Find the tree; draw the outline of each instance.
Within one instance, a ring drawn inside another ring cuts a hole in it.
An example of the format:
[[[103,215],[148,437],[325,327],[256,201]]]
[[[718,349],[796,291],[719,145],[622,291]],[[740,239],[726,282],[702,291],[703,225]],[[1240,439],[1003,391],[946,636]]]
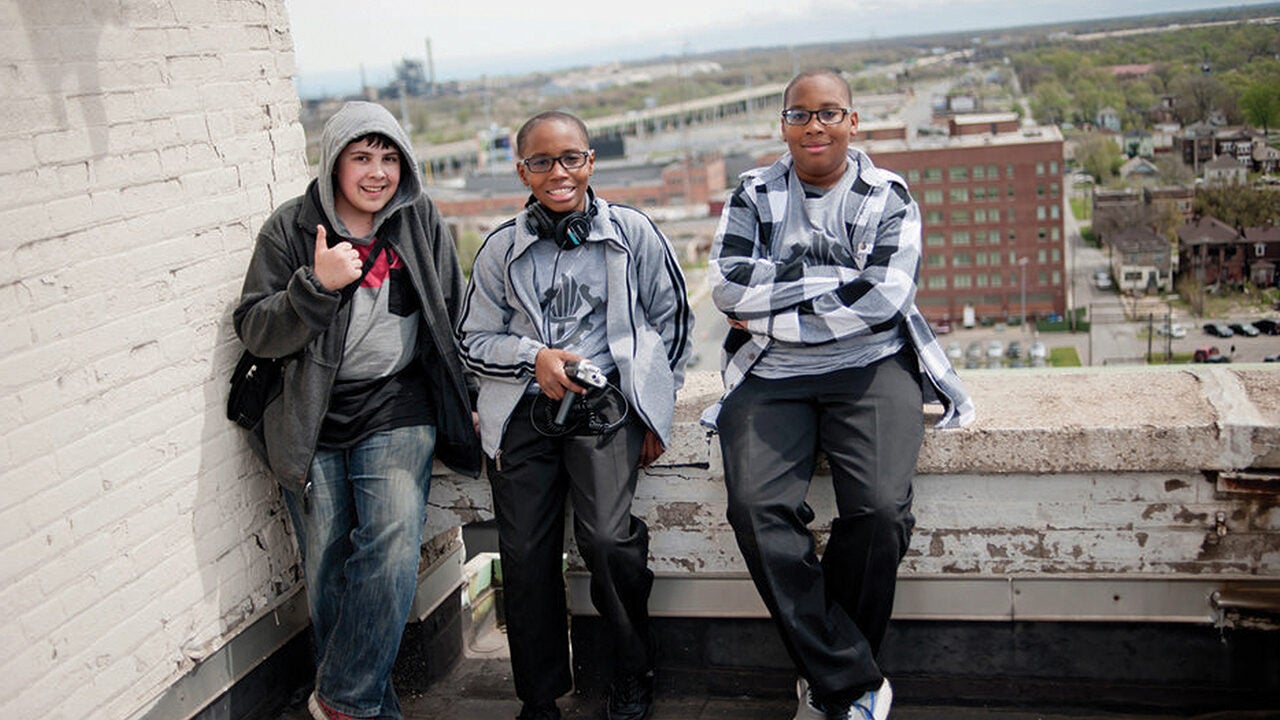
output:
[[[1167,185],[1175,185],[1188,186],[1195,182],[1195,175],[1190,166],[1183,162],[1180,156],[1170,153],[1158,155],[1154,161],[1158,171],[1158,176],[1161,183]]]
[[[1192,124],[1210,119],[1214,110],[1219,109],[1223,104],[1222,100],[1227,91],[1221,81],[1209,75],[1186,75],[1178,80],[1175,86],[1178,97],[1177,110],[1183,124]]]
[[[1123,161],[1120,149],[1109,136],[1094,134],[1088,136],[1080,142],[1075,151],[1075,155],[1084,171],[1094,177],[1097,183],[1104,185],[1116,176],[1116,170]]]
[[[1039,84],[1030,101],[1032,112],[1038,123],[1050,125],[1059,124],[1066,118],[1066,114],[1070,104],[1070,98],[1060,83],[1055,80],[1048,80]]]
[[[1241,94],[1239,100],[1240,107],[1245,117],[1251,124],[1262,128],[1265,136],[1270,128],[1276,125],[1280,118],[1280,83],[1274,80],[1268,81],[1256,81],[1250,84]]]
[[[1225,186],[1203,187],[1197,190],[1194,206],[1197,215],[1214,217],[1235,228],[1250,227],[1280,223],[1280,194],[1267,188],[1257,188],[1249,186]]]

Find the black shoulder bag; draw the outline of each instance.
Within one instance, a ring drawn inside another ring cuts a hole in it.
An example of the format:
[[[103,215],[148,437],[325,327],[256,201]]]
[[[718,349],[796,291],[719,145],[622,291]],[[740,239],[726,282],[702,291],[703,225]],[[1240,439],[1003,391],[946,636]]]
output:
[[[245,349],[232,373],[226,411],[227,418],[247,430],[255,431],[262,421],[266,407],[281,393],[283,385],[283,370],[287,357],[277,358],[266,358],[254,355]],[[342,290],[339,309],[349,300],[373,266],[387,243],[379,236],[363,265],[360,277]]]

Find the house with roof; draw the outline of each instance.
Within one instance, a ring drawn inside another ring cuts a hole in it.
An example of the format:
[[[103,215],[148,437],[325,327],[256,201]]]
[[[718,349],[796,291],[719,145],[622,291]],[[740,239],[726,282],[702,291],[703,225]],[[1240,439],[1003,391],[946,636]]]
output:
[[[1152,208],[1155,217],[1168,216],[1176,216],[1181,218],[1183,222],[1188,222],[1193,218],[1194,212],[1195,189],[1191,186],[1175,185],[1152,185],[1143,187],[1143,198],[1146,205]]]
[[[1150,130],[1152,151],[1152,155],[1161,155],[1173,152],[1175,145],[1175,139],[1181,132],[1181,124],[1174,122],[1156,122]]]
[[[1234,157],[1240,164],[1251,167],[1254,148],[1259,145],[1266,145],[1265,140],[1258,131],[1246,126],[1221,127],[1215,134],[1215,151],[1217,155]]]
[[[1215,138],[1217,127],[1202,121],[1185,127],[1175,138],[1175,145],[1180,153],[1184,163],[1192,167],[1194,171],[1198,174],[1205,163],[1211,161],[1216,157]]]
[[[1252,158],[1253,168],[1258,172],[1265,174],[1274,174],[1280,171],[1280,150],[1273,148],[1262,143],[1253,145]]]
[[[1203,285],[1225,284],[1238,287],[1243,285],[1246,278],[1245,265],[1247,250],[1245,238],[1240,232],[1215,217],[1204,216],[1177,229],[1180,268]]]
[[[1127,131],[1123,134],[1122,147],[1122,152],[1129,157],[1152,158],[1155,153],[1155,143],[1153,135],[1149,132],[1138,127]]]
[[[1249,279],[1256,287],[1270,287],[1278,285],[1276,267],[1280,262],[1280,226],[1267,225],[1265,226],[1247,227],[1243,231],[1245,243],[1245,260]]]
[[[1144,223],[1146,218],[1142,193],[1139,188],[1096,188],[1092,193],[1092,228],[1096,238],[1103,244],[1109,243],[1113,235],[1128,227]]]
[[[1146,64],[1125,64],[1108,66],[1104,69],[1117,79],[1129,79],[1145,77],[1153,71],[1155,65],[1148,63]]]
[[[1119,174],[1122,179],[1140,184],[1155,183],[1159,181],[1159,169],[1145,157],[1132,157],[1121,165],[1119,169]]]
[[[1122,292],[1141,294],[1164,292],[1172,288],[1173,264],[1173,249],[1170,242],[1148,226],[1125,228],[1112,238],[1110,260],[1112,276],[1116,279],[1118,288]]]
[[[1119,111],[1112,107],[1108,106],[1100,109],[1095,116],[1095,122],[1097,126],[1119,133],[1121,129],[1121,117]]]
[[[1247,181],[1248,167],[1242,164],[1231,155],[1220,155],[1202,166],[1204,180],[1206,185],[1244,185]]]

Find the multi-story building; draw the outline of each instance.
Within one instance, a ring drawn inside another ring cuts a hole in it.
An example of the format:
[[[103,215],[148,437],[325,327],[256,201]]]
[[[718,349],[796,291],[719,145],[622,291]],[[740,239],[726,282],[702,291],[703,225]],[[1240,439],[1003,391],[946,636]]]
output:
[[[726,178],[725,159],[715,154],[691,157],[688,163],[678,160],[659,164],[649,163],[596,163],[591,185],[612,202],[651,208],[676,205],[707,206],[723,194]],[[475,173],[467,176],[462,188],[432,187],[432,198],[446,216],[492,216],[511,217],[520,211],[528,197],[528,190],[522,186],[513,166],[494,173]]]
[[[950,120],[949,135],[859,142],[878,165],[904,176],[922,210],[924,257],[916,303],[931,321],[969,319],[996,322],[1065,314],[1067,277],[1064,249],[1063,137],[1057,127],[1021,126],[1015,114],[958,116]]]

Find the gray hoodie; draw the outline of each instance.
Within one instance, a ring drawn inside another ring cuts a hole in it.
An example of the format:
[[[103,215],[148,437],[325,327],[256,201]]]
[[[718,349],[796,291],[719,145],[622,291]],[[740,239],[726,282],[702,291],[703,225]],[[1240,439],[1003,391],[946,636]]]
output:
[[[312,270],[317,224],[326,225],[331,244],[339,241],[347,232],[334,213],[332,171],[339,153],[351,140],[376,131],[398,144],[403,162],[397,195],[376,215],[372,235],[351,240],[368,242],[374,234],[385,238],[405,266],[410,287],[420,308],[415,344],[430,383],[437,422],[437,457],[458,471],[476,476],[480,467],[479,444],[472,425],[468,378],[460,361],[452,331],[462,301],[464,282],[452,237],[434,205],[424,193],[409,139],[389,112],[374,103],[354,102],[346,104],[325,126],[319,176],[302,195],[279,206],[260,230],[233,320],[237,334],[250,352],[263,357],[286,358],[282,393],[266,409],[261,429],[249,435],[252,447],[266,460],[281,482],[296,491],[305,483],[336,376],[343,361],[352,303],[340,303],[339,293],[326,291],[317,281]]]
[[[362,244],[370,243],[385,219],[407,204],[411,203],[423,193],[423,187],[409,137],[390,113],[381,105],[369,102],[353,101],[347,103],[325,123],[321,143],[321,153],[318,171],[320,201],[330,225],[343,237]],[[344,148],[354,140],[370,133],[379,133],[388,137],[398,145],[402,154],[402,172],[396,195],[375,215],[371,235],[363,237],[353,237],[335,211],[335,189],[332,180],[339,156]]]

